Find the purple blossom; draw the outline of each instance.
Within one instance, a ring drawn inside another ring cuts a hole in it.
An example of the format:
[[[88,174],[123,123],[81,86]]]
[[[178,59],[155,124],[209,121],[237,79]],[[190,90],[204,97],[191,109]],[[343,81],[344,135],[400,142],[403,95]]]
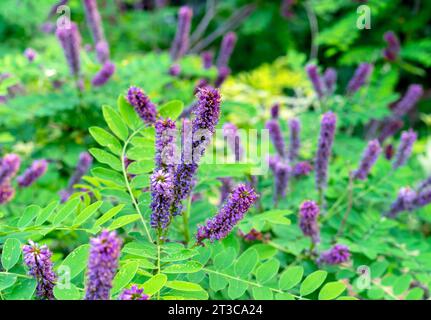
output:
[[[121,300],[149,300],[149,296],[145,294],[144,293],[144,289],[139,289],[137,285],[131,285],[133,286],[129,289],[124,289],[123,291],[120,295],[118,299]]]
[[[420,208],[425,206],[431,203],[431,188],[429,187],[421,189],[418,193],[414,201],[414,204],[415,208]]]
[[[413,84],[408,87],[408,88],[406,93],[402,99],[398,102],[396,104],[393,109],[393,114],[398,117],[401,117],[408,113],[408,112],[412,110],[412,109],[419,100],[423,94],[423,89],[421,85],[417,84]]]
[[[253,228],[246,234],[245,234],[240,230],[239,229],[239,234],[246,242],[250,242],[263,239],[263,234],[257,230]]]
[[[196,94],[200,89],[205,87],[209,85],[208,79],[204,78],[200,79],[194,89],[194,94]],[[191,111],[191,109],[190,107],[187,109],[183,111],[189,110],[188,113],[188,115]],[[187,113],[182,113],[185,114]]]
[[[275,166],[274,174],[275,176],[275,185],[274,200],[275,204],[277,204],[279,200],[285,197],[286,195],[287,190],[291,171],[291,167],[286,163],[282,161],[279,161]]]
[[[379,136],[378,139],[381,144],[389,137],[393,136],[395,134],[402,128],[404,124],[403,121],[396,119],[387,119],[389,120],[385,121],[382,128]]]
[[[36,243],[30,240],[29,239],[29,244],[23,246],[23,258],[26,265],[29,269],[28,274],[34,277],[37,281],[36,296],[41,299],[54,300],[54,296],[53,291],[57,278],[57,277],[53,270],[53,264],[51,260],[52,253],[51,252],[46,245],[40,246]]]
[[[1,184],[0,185],[0,204],[5,204],[9,202],[14,198],[15,194],[15,190],[11,185],[9,181],[6,181]]]
[[[309,174],[313,168],[312,167],[310,163],[306,161],[304,161],[296,164],[293,169],[293,173],[295,177],[305,176]]]
[[[306,71],[315,91],[319,98],[322,98],[324,95],[324,84],[319,73],[317,66],[313,64],[310,64],[306,66]]]
[[[225,238],[231,231],[239,221],[243,219],[244,215],[256,201],[257,196],[254,190],[246,185],[240,184],[234,190],[216,216],[207,220],[205,225],[199,226],[196,236],[197,244],[203,245],[203,239],[208,239],[212,242]]]
[[[319,206],[315,202],[310,200],[306,200],[300,205],[299,216],[299,226],[305,236],[309,236],[315,244],[316,243],[320,242],[320,233],[317,219],[320,213]]]
[[[37,53],[34,49],[30,48],[28,48],[24,51],[24,55],[28,60],[29,62],[33,62],[36,57],[37,57]]]
[[[222,85],[230,74],[231,72],[230,68],[225,66],[223,66],[218,68],[218,72],[217,77],[214,84],[216,88],[218,88],[222,86]]]
[[[175,63],[174,64],[173,63],[169,69],[169,75],[174,76],[172,77],[177,77],[181,72],[181,66],[179,64]]]
[[[328,95],[332,94],[335,90],[337,78],[337,71],[333,68],[327,68],[324,73],[323,78],[323,82],[325,86],[325,91]]]
[[[327,183],[327,179],[328,165],[331,154],[332,147],[335,133],[337,118],[335,114],[331,112],[326,112],[323,116],[321,123],[320,135],[318,143],[318,148],[316,156],[315,164],[316,174],[316,185],[317,189],[321,191],[325,188]]]
[[[366,63],[361,63],[357,69],[356,69],[354,74],[350,81],[349,82],[347,88],[347,93],[349,94],[353,94],[359,90],[366,82],[370,76],[373,70],[373,65]]]
[[[244,151],[241,142],[240,137],[238,134],[238,129],[234,124],[230,123],[225,123],[223,127],[223,135],[227,138],[227,142],[231,152],[233,152],[235,156],[235,162],[240,161],[243,159]]]
[[[210,69],[212,67],[213,59],[213,52],[211,51],[205,51],[201,53],[202,62],[204,69]]]
[[[97,1],[95,0],[83,0],[87,22],[93,38],[94,43],[96,44],[100,42],[100,41],[104,41],[105,39],[103,28],[99,11],[97,5]],[[103,63],[105,61],[99,61]]]
[[[276,164],[282,160],[279,155],[268,156],[268,165],[270,169],[271,169],[274,174],[275,172]]]
[[[288,151],[288,157],[289,161],[294,162],[297,158],[299,153],[300,145],[300,123],[298,119],[297,118],[293,118],[289,120],[290,141]]]
[[[117,236],[115,231],[111,231],[103,230],[99,236],[91,239],[90,242],[91,246],[89,255],[86,287],[85,300],[109,300],[110,296],[110,291],[112,287],[112,281],[118,268],[118,261],[122,244],[122,240]]]
[[[48,165],[48,163],[46,160],[42,159],[43,160],[35,160],[29,168],[27,168],[25,172],[17,178],[18,185],[21,187],[27,187],[31,185],[39,178],[46,173]]]
[[[151,102],[149,98],[141,89],[137,87],[131,86],[128,91],[127,98],[128,102],[132,105],[139,116],[146,124],[153,124],[156,120],[156,109],[155,105]]]
[[[396,35],[393,31],[389,31],[384,34],[383,38],[387,44],[387,46],[384,50],[383,53],[383,57],[389,61],[393,61],[397,59],[400,49],[400,44],[398,39]]]
[[[14,154],[7,154],[1,159],[0,160],[0,185],[8,181],[16,175],[19,169],[21,162],[20,158],[18,155]]]
[[[394,152],[394,146],[391,144],[389,144],[385,146],[385,151],[384,149],[385,154],[385,158],[388,160],[391,160],[393,158],[395,150]]]
[[[111,61],[107,61],[100,70],[94,77],[92,80],[92,85],[95,87],[103,86],[107,81],[111,78],[115,71],[115,66]]]
[[[97,42],[95,47],[97,59],[100,63],[104,64],[109,61],[110,55],[110,51],[109,46],[107,42],[103,40]]]
[[[78,163],[74,172],[69,181],[66,189],[61,191],[60,193],[61,197],[61,202],[63,202],[67,201],[70,196],[73,192],[73,186],[81,181],[82,177],[86,174],[90,167],[91,167],[93,159],[89,153],[87,152],[82,152],[81,154],[80,152]]]
[[[411,129],[407,131],[402,132],[401,139],[393,164],[393,169],[396,169],[404,165],[407,161],[411,154],[413,145],[417,138],[417,134]]]
[[[372,167],[377,160],[382,150],[378,141],[379,140],[371,140],[368,144],[366,149],[364,151],[359,167],[356,171],[353,172],[353,178],[361,180],[365,180],[367,177]]]
[[[274,103],[271,108],[271,118],[273,119],[277,119],[279,118],[280,104],[278,103]]]
[[[175,164],[175,155],[176,131],[176,127],[175,122],[168,118],[166,119],[161,119],[157,120],[155,124],[156,138],[155,147],[156,151],[155,160],[155,164],[156,168],[168,168],[170,172],[172,172]]]
[[[401,188],[398,193],[397,199],[393,202],[390,208],[390,209],[385,215],[391,218],[395,218],[400,212],[413,210],[413,209],[415,205],[415,201],[417,197],[417,192],[412,189],[408,187],[404,187],[406,188]]]
[[[351,255],[349,249],[346,245],[338,244],[336,244],[331,248],[327,251],[322,253],[319,259],[319,263],[323,263],[331,265],[338,265],[347,262],[350,258]]]
[[[220,188],[220,204],[223,204],[228,197],[231,192],[233,191],[234,187],[234,183],[231,177],[222,177],[217,179],[220,181],[221,181],[222,184]]]
[[[69,66],[70,72],[74,77],[78,77],[80,73],[80,54],[79,52],[81,44],[81,37],[78,28],[76,24],[71,21],[69,26],[69,24],[63,27],[57,28],[56,35],[62,47],[67,61]]]
[[[172,176],[168,171],[160,169],[160,170],[154,172],[151,178],[151,194],[152,198],[151,207],[152,211],[151,218],[150,222],[152,227],[158,229],[166,229],[170,222],[170,211],[171,205],[173,201],[173,188],[174,188]]]
[[[193,14],[193,12],[191,8],[187,6],[183,6],[179,9],[178,18],[178,22],[176,34],[175,38],[172,44],[171,51],[170,50],[172,60],[175,61],[179,59],[184,56],[189,48],[189,39],[191,26],[191,22]]]
[[[220,94],[218,90],[208,86],[201,89],[197,94],[198,102],[193,111],[195,118],[192,123],[193,129],[193,134],[200,130],[207,130],[213,134],[215,131],[215,127],[219,120],[220,114]]]
[[[286,154],[286,148],[284,140],[279,123],[276,119],[271,119],[269,120],[268,120],[265,127],[268,129],[271,140],[277,152],[280,157],[284,158]]]
[[[229,32],[223,37],[219,53],[218,55],[217,64],[216,64],[219,69],[223,67],[228,67],[229,61],[234,48],[237,41],[237,37],[235,33],[233,32]]]

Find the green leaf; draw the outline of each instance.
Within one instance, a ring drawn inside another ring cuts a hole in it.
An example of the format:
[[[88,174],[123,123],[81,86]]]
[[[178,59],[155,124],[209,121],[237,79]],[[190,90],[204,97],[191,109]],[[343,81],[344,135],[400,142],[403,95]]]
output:
[[[52,201],[54,202],[49,203],[46,207],[42,209],[40,213],[36,219],[35,224],[37,226],[41,225],[50,218],[53,213],[54,213],[57,206],[58,206],[58,202],[56,201]]]
[[[109,210],[96,220],[94,226],[100,226],[111,219],[123,209],[125,205],[124,204],[120,204],[114,207]]]
[[[167,281],[167,276],[164,274],[156,274],[146,282],[143,284],[144,292],[149,295],[153,295],[159,291],[163,288]]]
[[[24,278],[26,279],[19,279],[16,283],[12,288],[10,292],[7,293],[6,298],[8,300],[30,300],[34,293],[37,285],[37,281],[34,279],[30,279]]]
[[[232,265],[235,260],[236,254],[236,252],[234,248],[228,248],[228,249],[221,252],[216,255],[214,259],[214,267],[218,270],[223,270],[228,268]]]
[[[258,254],[256,250],[254,249],[249,249],[242,253],[241,255],[236,262],[234,268],[236,275],[241,276],[246,276],[252,272],[258,262]]]
[[[264,259],[268,259],[272,257],[277,253],[277,249],[272,246],[265,244],[256,244],[250,247],[256,250],[259,256],[259,259],[264,260]]]
[[[142,174],[144,175],[139,175],[133,178],[130,184],[133,190],[134,189],[140,189],[148,187],[150,184],[150,176],[147,174]]]
[[[8,238],[5,242],[3,246],[3,249],[1,257],[1,262],[5,270],[8,270],[12,268],[18,261],[21,255],[21,244],[19,240],[15,238]]]
[[[92,169],[91,172],[94,176],[103,180],[108,180],[106,181],[111,182],[120,187],[124,187],[124,176],[118,172],[110,169],[99,167]]]
[[[125,215],[118,218],[114,220],[110,226],[107,229],[110,231],[118,229],[126,225],[134,222],[140,219],[140,215],[138,214],[132,214],[130,215]]]
[[[201,270],[203,266],[199,262],[195,261],[191,260],[193,261],[189,261],[184,264],[176,264],[170,265],[163,269],[164,274],[165,273],[175,273],[173,274],[180,273],[193,273],[197,272]]]
[[[62,206],[54,217],[53,219],[53,223],[54,225],[58,225],[65,220],[73,213],[74,213],[80,202],[80,198],[75,198],[68,201]]]
[[[182,291],[203,291],[203,289],[199,284],[183,281],[175,280],[173,281],[168,281],[165,286],[172,289]]]
[[[218,274],[214,273],[209,273],[209,284],[210,288],[214,291],[218,291],[224,289],[228,283],[227,279],[224,277]]]
[[[134,109],[132,105],[129,104],[127,100],[123,94],[120,94],[117,100],[117,105],[120,112],[120,114],[122,118],[130,128],[135,129],[137,129],[142,123],[141,119],[139,117]]]
[[[103,203],[103,201],[97,201],[84,209],[75,219],[73,223],[74,226],[79,226],[89,219],[92,215],[94,215],[101,206]]]
[[[83,295],[79,290],[74,284],[69,283],[67,286],[58,286],[60,285],[55,286],[53,291],[54,295],[57,300],[81,300]]]
[[[269,288],[265,287],[255,287],[252,289],[253,297],[256,300],[271,300],[273,299],[273,295],[271,290]]]
[[[319,270],[312,273],[305,278],[300,287],[300,295],[303,296],[310,294],[319,288],[327,277],[327,272],[322,270]]]
[[[239,298],[244,294],[248,287],[248,284],[244,283],[244,282],[232,279],[229,279],[228,295],[231,299],[235,299]]]
[[[0,273],[0,292],[12,286],[17,280],[17,276],[12,274],[8,274]]]
[[[40,207],[36,205],[29,205],[24,211],[24,212],[18,222],[17,225],[18,228],[23,228],[29,225],[34,218],[38,215],[40,211]]]
[[[331,300],[336,298],[342,294],[342,293],[346,288],[345,284],[339,281],[335,281],[337,282],[329,282],[325,284],[322,288],[319,293],[318,299],[321,300]]]
[[[90,244],[85,244],[78,247],[71,252],[63,261],[59,266],[59,270],[65,271],[69,271],[70,279],[74,278],[82,272],[86,267],[89,254]]]
[[[128,130],[126,125],[118,114],[112,107],[104,105],[102,108],[103,116],[108,126],[115,135],[119,138],[124,141],[126,141],[128,136]]]
[[[304,270],[302,266],[293,266],[288,268],[281,274],[281,276],[279,282],[279,288],[282,290],[288,290],[292,288],[298,284],[301,280],[303,276]]]
[[[154,168],[154,162],[152,161],[134,161],[136,162],[132,162],[127,168],[127,172],[130,174],[147,174],[152,172]]]
[[[173,100],[168,102],[159,108],[159,113],[161,117],[165,118],[169,118],[175,121],[181,114],[182,113],[184,108],[184,103],[181,101],[177,100]]]
[[[139,267],[139,262],[135,261],[131,261],[123,265],[115,276],[113,280],[113,286],[111,291],[112,295],[118,292],[123,288],[127,286],[134,277]]]
[[[102,149],[94,148],[90,148],[89,151],[96,159],[99,162],[105,164],[109,166],[113,169],[118,171],[122,171],[122,164],[120,160],[112,154]]]
[[[105,130],[99,127],[90,127],[89,130],[90,133],[99,145],[109,148],[114,154],[120,155],[122,151],[122,148],[120,142],[111,134]]]
[[[280,264],[279,260],[273,259],[272,259],[267,261],[258,267],[256,271],[256,278],[258,282],[262,284],[267,282],[269,281],[277,275]]]

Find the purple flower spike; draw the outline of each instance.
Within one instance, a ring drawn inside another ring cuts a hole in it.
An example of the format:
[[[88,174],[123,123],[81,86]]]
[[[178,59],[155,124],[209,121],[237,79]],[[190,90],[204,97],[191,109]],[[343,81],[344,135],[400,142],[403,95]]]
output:
[[[30,48],[27,48],[24,52],[24,56],[26,57],[29,62],[33,62],[36,57],[37,57],[37,53],[34,49]]]
[[[275,165],[274,176],[275,174],[275,185],[274,202],[278,204],[278,201],[286,196],[287,189],[288,187],[289,179],[291,171],[291,167],[286,163],[285,163],[281,161]]]
[[[328,95],[332,94],[335,90],[337,78],[337,73],[335,69],[333,68],[327,68],[323,76],[323,80],[325,87],[325,91]]]
[[[240,183],[233,191],[224,205],[216,216],[206,221],[207,224],[199,226],[196,236],[197,244],[203,245],[203,240],[207,239],[211,242],[225,238],[240,220],[242,220],[245,214],[255,202],[257,198],[257,195],[253,189]]]
[[[35,181],[46,173],[48,165],[48,161],[41,159],[43,160],[35,160],[32,164],[23,174],[18,177],[17,178],[18,185],[21,187],[27,187],[33,184]]]
[[[173,63],[169,69],[169,70],[168,74],[174,77],[180,76],[179,75],[181,72],[181,66],[179,64],[175,63],[174,64]]]
[[[80,54],[79,52],[81,44],[81,37],[77,25],[72,22],[70,24],[63,27],[57,28],[56,35],[62,47],[67,61],[69,66],[70,72],[74,77],[78,77],[80,73]]]
[[[231,177],[223,177],[218,179],[222,184],[220,188],[220,204],[223,204],[228,197],[231,192],[233,191],[234,187],[234,183]]]
[[[197,93],[198,103],[192,112],[195,114],[195,118],[192,123],[193,127],[193,134],[200,130],[207,130],[212,133],[216,132],[215,131],[215,127],[218,122],[220,115],[220,94],[218,90],[208,86],[203,88]]]
[[[431,188],[427,187],[429,188],[425,188],[419,191],[414,201],[414,207],[416,208],[420,208],[425,206],[431,203]]]
[[[37,281],[36,296],[41,299],[48,300],[54,300],[54,296],[53,291],[57,277],[53,270],[53,264],[51,260],[52,253],[51,252],[46,245],[40,246],[29,239],[29,244],[23,246],[23,255],[24,261],[26,265],[29,269],[28,274],[34,277]]]
[[[319,263],[323,263],[331,265],[337,265],[342,264],[348,261],[349,261],[351,255],[349,249],[346,245],[338,244],[337,244],[327,251],[322,253],[319,259]]]
[[[99,43],[100,41],[104,41],[105,39],[103,28],[99,11],[97,5],[97,1],[95,0],[83,0],[87,22],[93,38],[94,43]],[[105,61],[101,61],[99,62],[103,62]]]
[[[371,74],[373,70],[373,65],[365,63],[361,63],[357,69],[356,69],[354,74],[347,86],[347,93],[349,94],[353,94],[359,90],[367,81]]]
[[[403,98],[398,102],[396,104],[393,109],[393,114],[398,117],[401,117],[408,113],[408,112],[412,110],[412,109],[419,100],[423,94],[423,88],[421,85],[417,84],[413,84],[409,86],[407,91]]]
[[[275,103],[271,108],[271,118],[274,119],[278,119],[279,117],[280,105],[279,103]]]
[[[397,151],[393,165],[393,169],[396,169],[404,165],[407,161],[411,154],[413,145],[417,138],[417,134],[411,129],[403,132],[401,136],[401,140]]]
[[[384,34],[383,39],[386,41],[387,45],[383,52],[383,57],[389,61],[393,61],[397,59],[400,49],[400,44],[398,39],[396,35],[393,31],[389,31]]]
[[[322,98],[324,94],[324,84],[319,74],[317,66],[313,64],[310,64],[306,66],[306,71],[315,91],[319,98]]]
[[[15,154],[7,154],[1,159],[0,160],[0,185],[8,181],[16,175],[19,169],[21,161],[19,156]]]
[[[378,139],[381,144],[388,138],[392,136],[398,132],[403,126],[404,125],[403,121],[395,119],[389,119],[389,120],[385,122],[382,128],[379,136]]]
[[[110,57],[110,53],[109,46],[107,42],[102,40],[97,43],[95,47],[97,59],[99,62],[103,64],[109,61]]]
[[[155,124],[156,137],[155,150],[156,148],[155,164],[156,168],[163,168],[167,169],[172,173],[174,169],[175,162],[176,140],[176,126],[175,122],[168,118],[166,119],[161,119],[157,120]]]
[[[117,271],[120,252],[122,244],[122,240],[117,236],[115,231],[110,232],[104,229],[99,236],[91,239],[90,242],[91,246],[89,255],[87,277],[85,300],[109,300],[110,296],[110,291],[112,287],[112,281]]]
[[[365,180],[367,177],[372,167],[377,160],[382,150],[378,141],[379,140],[373,140],[368,143],[368,144],[363,154],[363,156],[358,169],[357,170],[353,172],[353,178],[361,180]]]
[[[225,123],[223,127],[223,134],[227,139],[228,146],[229,146],[231,151],[235,156],[235,161],[237,162],[242,160],[243,159],[244,151],[241,142],[240,137],[238,134],[238,129],[234,124],[230,123]]]
[[[222,86],[222,85],[230,74],[231,72],[230,68],[225,66],[223,66],[218,68],[218,74],[214,84],[216,88],[218,88]]]
[[[227,67],[229,63],[230,58],[235,46],[237,39],[237,35],[233,32],[228,32],[223,38],[220,49],[217,61],[217,66],[220,70],[221,67]]]
[[[294,162],[297,158],[299,153],[300,145],[300,123],[298,119],[297,118],[293,118],[289,120],[290,140],[288,151],[288,158],[290,162]]]
[[[268,120],[265,127],[269,130],[269,135],[274,146],[277,152],[280,157],[284,158],[286,154],[286,148],[284,140],[279,123],[276,119],[270,119],[272,120]]]
[[[300,228],[305,236],[309,236],[315,244],[320,242],[320,233],[318,224],[317,220],[320,213],[319,207],[314,201],[308,200],[303,202],[300,206],[299,215],[299,224]]]
[[[211,51],[205,51],[203,52],[202,52],[201,56],[204,69],[210,69],[212,67],[213,59],[213,52]]]
[[[133,286],[129,289],[127,289],[123,290],[123,291],[119,297],[119,300],[149,300],[149,296],[145,294],[143,289],[140,289],[136,286],[138,285],[131,285]]]
[[[87,152],[82,152],[79,156],[78,164],[77,165],[74,173],[71,177],[65,190],[60,191],[61,198],[61,202],[63,202],[67,201],[70,196],[73,192],[73,186],[81,181],[82,178],[87,172],[90,168],[92,164],[93,160],[92,156]]]
[[[151,177],[151,194],[152,198],[151,207],[152,211],[150,223],[153,228],[160,229],[166,229],[170,222],[171,217],[170,212],[171,205],[173,201],[173,189],[174,187],[172,177],[170,173],[166,171],[162,170],[157,170]]]
[[[193,12],[191,8],[187,6],[183,6],[179,9],[178,18],[178,22],[176,34],[175,38],[172,44],[171,51],[171,57],[174,62],[184,56],[189,48],[189,39],[190,33],[191,23]]]
[[[131,86],[128,91],[127,98],[128,102],[132,105],[139,116],[145,123],[151,125],[156,121],[156,109],[155,105],[151,102],[149,98],[141,89],[137,87]]]
[[[310,173],[313,168],[312,167],[310,163],[306,161],[304,161],[296,164],[293,169],[293,173],[295,177],[306,176]]]
[[[394,218],[401,212],[406,211],[410,211],[414,208],[415,202],[417,195],[416,191],[415,191],[410,188],[406,187],[399,190],[397,199],[393,202],[390,209],[385,215],[389,217],[390,218]]]
[[[326,112],[323,116],[321,123],[320,135],[318,143],[318,148],[316,156],[315,164],[316,174],[316,184],[317,190],[321,191],[326,188],[327,180],[327,175],[329,159],[331,155],[331,152],[335,133],[337,118],[335,114],[331,112]]]
[[[95,87],[103,86],[111,78],[115,71],[115,66],[112,62],[108,61],[103,65],[103,66],[100,71],[96,74],[92,80],[92,85]]]
[[[0,185],[0,204],[5,204],[9,202],[14,198],[15,194],[15,190],[11,185],[9,181],[6,181],[1,184]]]

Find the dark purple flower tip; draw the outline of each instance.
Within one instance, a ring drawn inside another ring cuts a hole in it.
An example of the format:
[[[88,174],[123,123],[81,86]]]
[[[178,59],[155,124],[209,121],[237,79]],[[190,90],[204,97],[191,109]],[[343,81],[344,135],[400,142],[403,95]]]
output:
[[[171,52],[171,57],[174,62],[184,56],[187,52],[189,48],[189,38],[190,34],[191,22],[193,14],[192,8],[187,6],[183,6],[179,9],[178,18],[178,23],[175,38],[172,44],[170,54]]]
[[[404,187],[399,190],[397,198],[392,204],[390,210],[384,214],[390,218],[394,218],[401,212],[406,211],[410,211],[414,209],[416,198],[417,200],[417,192],[414,190],[408,187]]]
[[[0,160],[0,185],[13,178],[17,173],[20,167],[21,161],[19,156],[15,154],[7,154],[1,159]]]
[[[323,97],[324,93],[324,85],[319,73],[317,66],[313,64],[310,64],[306,66],[306,71],[315,91],[319,98]]]
[[[24,55],[28,60],[29,62],[33,62],[36,57],[37,57],[37,53],[34,49],[30,48],[28,48],[24,51]]]
[[[144,289],[139,289],[137,285],[131,285],[133,286],[129,289],[125,289],[121,294],[120,293],[119,300],[149,300],[149,296],[145,294],[144,293]]]
[[[277,152],[280,157],[284,158],[286,154],[286,148],[284,140],[280,126],[278,120],[274,119],[271,119],[266,122],[265,128],[269,131],[269,136]]]
[[[43,160],[35,160],[32,164],[23,174],[18,177],[17,178],[18,185],[21,187],[27,187],[33,184],[35,181],[46,173],[48,165],[48,163],[46,160],[42,159]]]
[[[203,240],[207,239],[211,242],[225,238],[227,236],[240,220],[242,220],[245,214],[255,202],[257,199],[257,195],[253,189],[243,184],[239,184],[230,195],[224,205],[216,216],[208,220],[205,225],[199,227],[196,236],[197,244],[203,245]]]
[[[400,101],[396,103],[393,109],[393,114],[399,117],[401,117],[410,112],[415,105],[420,99],[423,94],[423,87],[419,84],[412,84],[408,87],[407,91],[403,97]]]
[[[223,66],[218,68],[218,74],[214,84],[216,88],[218,88],[222,86],[222,85],[230,74],[231,72],[230,68],[225,66]]]
[[[1,184],[0,185],[0,204],[5,204],[9,202],[14,198],[15,194],[15,190],[11,185],[9,181],[6,181]]]
[[[347,88],[347,93],[349,94],[353,94],[356,92],[366,83],[370,76],[373,70],[373,65],[366,63],[361,63],[355,71],[355,72],[353,76],[349,82]]]
[[[415,142],[417,138],[417,134],[411,129],[407,130],[409,131],[404,131],[401,136],[401,140],[396,153],[395,158],[393,165],[393,169],[396,169],[402,166],[406,163],[412,152],[412,149]]]
[[[274,119],[278,119],[279,117],[280,104],[278,103],[274,103],[271,108],[271,118]]]
[[[393,158],[395,150],[394,151],[394,146],[392,144],[388,144],[390,145],[385,146],[384,153],[385,151],[385,157],[387,160],[391,160]]]
[[[201,53],[202,62],[204,69],[210,69],[212,67],[213,57],[213,52],[211,51],[205,51]]]
[[[377,160],[382,150],[378,141],[379,140],[372,140],[368,143],[367,147],[364,152],[359,167],[356,171],[353,172],[353,176],[355,179],[364,180],[366,179],[372,167]]]
[[[325,90],[326,94],[332,94],[335,90],[337,78],[337,71],[333,68],[327,68],[323,76],[323,81],[325,86]]]
[[[172,77],[177,77],[181,72],[181,68],[179,64],[175,63],[174,64],[173,63],[169,69],[169,75],[174,76]]]
[[[107,61],[103,66],[100,71],[96,74],[92,80],[92,85],[95,87],[103,86],[107,81],[111,78],[115,71],[115,66],[111,61]]]
[[[213,134],[220,117],[220,106],[221,98],[220,93],[218,89],[207,86],[208,87],[201,88],[197,94],[198,102],[196,106],[193,111],[195,118],[192,123],[193,127],[193,132],[197,132],[199,130],[208,130]]]
[[[103,40],[97,43],[95,47],[96,53],[97,58],[100,63],[104,64],[109,61],[110,53],[109,46],[107,42]]]
[[[230,58],[235,46],[237,39],[237,35],[233,32],[228,32],[223,38],[220,49],[217,61],[217,66],[219,69],[223,67],[227,67],[229,63]]]
[[[103,230],[100,235],[90,240],[90,245],[91,245],[88,263],[87,278],[85,300],[109,300],[110,296],[110,291],[112,287],[112,281],[118,269],[118,263],[122,242],[121,238],[117,237],[116,232],[112,231]]]
[[[311,164],[309,162],[305,161],[304,161],[296,164],[293,169],[293,173],[295,177],[306,176],[311,172],[313,168]]]
[[[132,86],[128,89],[127,98],[128,102],[132,105],[139,116],[146,124],[153,124],[156,120],[156,109],[155,105],[151,102],[149,98],[143,91],[143,90],[137,87]]]
[[[350,260],[351,255],[349,249],[346,245],[338,244],[337,244],[327,251],[322,253],[319,259],[319,262],[331,265],[338,265],[346,262]]]
[[[386,41],[387,45],[383,52],[383,57],[389,61],[393,61],[397,59],[400,49],[400,44],[398,39],[396,35],[393,31],[389,31],[384,34],[383,39]]]
[[[317,220],[320,213],[320,208],[315,202],[310,200],[306,200],[300,205],[299,214],[299,224],[300,228],[305,236],[309,236],[315,244],[320,241],[320,235],[319,228]]]
[[[28,274],[34,277],[37,281],[36,296],[40,299],[54,300],[54,296],[53,291],[57,278],[57,277],[53,270],[53,264],[51,260],[52,253],[51,252],[46,245],[40,246],[29,239],[29,244],[23,246],[23,256],[24,262],[29,269]]]

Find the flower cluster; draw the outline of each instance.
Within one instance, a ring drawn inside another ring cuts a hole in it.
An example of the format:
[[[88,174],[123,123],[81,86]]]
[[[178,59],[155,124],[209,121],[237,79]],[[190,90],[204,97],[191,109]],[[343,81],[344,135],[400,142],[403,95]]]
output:
[[[229,63],[230,58],[235,46],[237,39],[237,35],[233,32],[229,32],[223,37],[222,41],[216,64],[219,69],[222,67],[227,67]]]
[[[178,18],[178,23],[177,28],[176,35],[171,47],[171,57],[174,62],[179,59],[186,54],[189,47],[189,37],[190,33],[191,23],[193,12],[191,8],[187,6],[184,6],[179,9]]]
[[[246,185],[240,184],[233,191],[224,205],[216,216],[208,220],[205,225],[199,227],[196,236],[197,244],[203,245],[203,239],[209,239],[211,242],[225,238],[239,221],[243,219],[244,215],[257,200],[257,196],[254,190]]]
[[[319,228],[317,220],[320,213],[319,207],[314,201],[308,200],[303,202],[300,206],[299,215],[299,224],[300,228],[305,236],[309,236],[315,244],[320,241],[320,235]]]
[[[323,82],[325,86],[326,92],[328,94],[332,94],[335,90],[336,89],[337,73],[335,69],[333,68],[327,68],[324,73],[323,76]]]
[[[265,127],[268,129],[271,140],[277,152],[280,157],[284,158],[286,154],[286,148],[284,140],[280,126],[277,119],[271,119],[269,120],[268,120]]]
[[[391,218],[392,218],[396,217],[399,213],[405,211],[409,211],[413,209],[415,205],[415,202],[417,195],[416,191],[410,188],[406,187],[399,190],[397,199],[393,202],[390,208],[390,209],[385,215]]]
[[[173,180],[171,175],[172,174],[165,170],[161,169],[153,173],[151,177],[151,193],[152,199],[151,206],[152,212],[150,222],[152,227],[158,229],[165,229],[170,222],[171,217],[170,214],[170,210],[174,195],[173,190],[174,189]]]
[[[104,64],[97,74],[93,77],[92,82],[91,82],[94,87],[97,87],[102,86],[111,78],[115,71],[115,66],[112,62],[108,61],[104,63]]]
[[[23,245],[23,255],[25,263],[29,269],[28,274],[34,277],[37,281],[37,292],[36,294],[38,298],[43,299],[53,300],[54,298],[53,289],[55,285],[57,277],[53,270],[53,264],[51,260],[52,253],[51,252],[46,245],[40,246],[36,243],[30,240],[28,245]]]
[[[306,71],[315,91],[319,98],[323,97],[325,92],[324,83],[323,83],[319,73],[318,68],[315,64],[310,64],[306,66]]]
[[[353,172],[353,178],[361,180],[365,180],[367,177],[372,167],[377,160],[382,150],[378,141],[379,140],[373,140],[368,143],[367,147],[364,152],[358,169]]]
[[[202,62],[204,69],[210,69],[212,67],[213,59],[213,52],[211,51],[205,51],[201,53]]]
[[[0,185],[3,185],[4,183],[8,183],[17,173],[19,169],[21,162],[20,158],[18,155],[14,154],[7,154],[1,159],[0,160]]]
[[[42,159],[43,160],[35,160],[31,165],[23,174],[17,177],[17,181],[19,186],[22,187],[27,187],[33,184],[35,181],[46,173],[48,165],[48,163],[46,160]]]
[[[118,261],[122,244],[122,240],[116,236],[115,231],[110,232],[104,229],[99,236],[91,239],[90,242],[91,246],[89,255],[87,277],[85,300],[108,300],[110,297],[110,291],[112,287],[112,281],[118,268]]]
[[[280,104],[278,103],[276,103],[271,106],[271,118],[274,119],[278,119],[279,117],[280,108]]]
[[[387,46],[384,50],[383,53],[383,57],[389,61],[394,61],[397,59],[400,49],[400,44],[398,39],[396,35],[393,31],[389,31],[384,34],[383,38],[387,44]]]
[[[412,84],[408,87],[407,91],[403,97],[399,102],[397,102],[392,111],[395,116],[400,117],[401,117],[408,113],[414,106],[419,100],[423,94],[423,88],[421,85],[417,84]]]
[[[80,73],[80,54],[79,52],[81,44],[81,37],[78,28],[76,24],[70,21],[70,24],[57,28],[56,35],[63,49],[64,54],[68,63],[71,74],[75,77],[78,77]]]
[[[349,249],[346,245],[338,244],[336,244],[331,248],[327,251],[322,253],[319,259],[319,263],[323,263],[331,265],[338,265],[347,262],[350,258],[351,255]]]
[[[361,63],[355,71],[354,75],[353,76],[349,82],[347,88],[347,93],[349,94],[353,94],[359,90],[366,82],[370,76],[373,70],[373,65],[365,63]]]
[[[127,98],[128,102],[132,105],[139,116],[146,124],[153,124],[156,120],[157,114],[155,105],[151,102],[149,98],[141,89],[137,87],[131,86],[128,90],[127,94]]]
[[[233,191],[234,187],[234,183],[232,179],[233,178],[227,177],[220,177],[222,178],[218,178],[218,179],[222,184],[220,188],[220,204],[223,204],[228,197],[231,192]]]
[[[401,140],[397,150],[393,164],[393,169],[396,169],[404,165],[407,161],[411,154],[413,145],[417,138],[417,134],[412,130],[411,129],[403,132],[401,136]]]
[[[313,168],[310,163],[306,161],[301,161],[303,162],[298,162],[293,168],[293,175],[296,177],[305,176],[309,174]]]
[[[286,196],[287,189],[288,187],[289,179],[291,172],[292,171],[290,166],[286,163],[282,161],[279,161],[275,166],[274,170],[275,182],[274,203],[278,203],[279,200]]]
[[[125,289],[120,295],[118,299],[121,300],[148,300],[149,298],[149,296],[145,294],[143,289],[139,289],[137,285],[131,285],[133,286],[129,289]]]
[[[289,120],[290,140],[288,151],[288,157],[289,161],[294,162],[297,158],[299,153],[300,145],[300,123],[298,119],[294,118],[293,118]]]
[[[176,126],[175,122],[168,118],[166,119],[161,119],[157,120],[155,124],[156,138],[156,142],[155,147],[156,151],[155,162],[155,168],[168,168],[171,173],[174,167],[175,161],[175,152],[176,130]]]
[[[225,138],[226,136],[228,145],[235,156],[235,161],[240,161],[242,160],[244,155],[244,151],[241,142],[240,137],[238,134],[238,129],[234,124],[230,123],[225,123],[223,127],[223,134]]]

